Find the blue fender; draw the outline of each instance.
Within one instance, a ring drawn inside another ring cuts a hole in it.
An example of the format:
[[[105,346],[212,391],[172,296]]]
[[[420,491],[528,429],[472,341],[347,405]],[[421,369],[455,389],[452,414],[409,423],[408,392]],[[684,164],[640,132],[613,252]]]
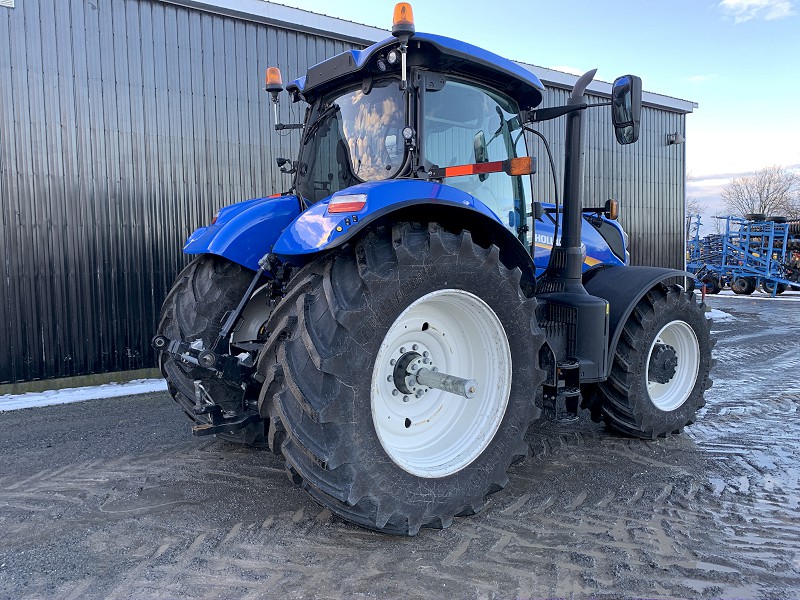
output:
[[[506,230],[509,237],[522,247],[513,234],[494,212],[479,200],[467,193],[448,185],[420,179],[405,179],[362,183],[337,192],[329,198],[320,201],[298,216],[286,229],[274,245],[273,252],[282,260],[304,262],[313,254],[340,246],[363,230],[368,224],[385,215],[399,209],[416,205],[445,206],[473,211],[490,220],[493,224]],[[367,197],[365,206],[361,210],[348,213],[332,214],[328,212],[329,203],[338,196],[363,194]]]
[[[614,358],[614,354],[625,324],[636,306],[646,293],[659,283],[672,278],[693,277],[687,272],[666,268],[642,266],[625,266],[608,268],[597,272],[585,285],[587,292],[592,295],[605,299],[609,304],[609,352],[607,356],[607,373],[610,373]]]
[[[219,212],[215,222],[207,227],[199,228],[191,234],[183,248],[184,253],[191,254],[209,253],[218,255],[254,270],[259,270],[258,262],[270,249],[285,229],[301,212],[300,200],[295,196],[281,196],[270,198],[259,198],[241,202],[225,207]]]

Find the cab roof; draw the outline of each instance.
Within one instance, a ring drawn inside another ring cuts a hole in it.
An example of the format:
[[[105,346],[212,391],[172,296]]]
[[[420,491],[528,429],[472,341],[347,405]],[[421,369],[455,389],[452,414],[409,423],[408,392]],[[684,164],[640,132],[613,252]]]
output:
[[[508,59],[468,43],[443,36],[417,32],[408,42],[408,64],[447,74],[457,74],[477,79],[493,88],[505,93],[517,101],[521,109],[532,108],[541,103],[544,86],[536,75]],[[396,37],[390,37],[361,50],[350,50],[312,66],[304,77],[299,78],[286,88],[291,92],[298,93],[309,102],[326,92],[352,81],[358,81],[367,75],[381,75],[385,73],[378,68],[378,60],[400,45]]]

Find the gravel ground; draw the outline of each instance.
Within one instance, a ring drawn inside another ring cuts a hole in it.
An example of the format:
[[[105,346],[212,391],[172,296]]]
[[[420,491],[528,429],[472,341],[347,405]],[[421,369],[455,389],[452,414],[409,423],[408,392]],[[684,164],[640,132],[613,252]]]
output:
[[[772,300],[724,295],[709,298],[709,305],[736,317],[716,323],[714,383],[697,423],[684,434],[652,442],[625,439],[584,418],[575,423],[534,426],[528,435],[533,455],[512,469],[510,486],[492,498],[486,510],[443,531],[423,530],[417,538],[401,539],[365,531],[334,518],[288,481],[278,457],[212,439],[191,438],[186,419],[165,392],[0,413],[0,598],[331,598],[348,597],[463,598],[589,597],[598,598],[800,598],[800,418],[800,293]]]

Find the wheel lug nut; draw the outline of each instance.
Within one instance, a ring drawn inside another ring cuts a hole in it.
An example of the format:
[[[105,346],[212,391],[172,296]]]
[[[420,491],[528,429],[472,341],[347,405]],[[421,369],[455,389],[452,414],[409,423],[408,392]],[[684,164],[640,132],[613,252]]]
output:
[[[409,400],[409,396],[405,395],[403,397],[403,402],[408,402]]]
[[[396,364],[396,360],[394,359],[392,359],[388,362],[390,362],[390,365],[394,366]]]
[[[400,392],[396,389],[393,389],[391,393],[392,393],[393,396],[397,396],[399,393]]]
[[[405,347],[401,347],[399,351],[400,351],[401,354],[404,354],[406,351]]]
[[[419,346],[416,344],[415,343],[412,347],[412,348],[414,351],[418,350]]]
[[[391,382],[393,380],[393,376],[389,375],[388,377],[387,375],[387,382]]]
[[[417,368],[418,368],[416,364],[412,364],[411,367],[412,372],[413,370],[417,370]]]
[[[422,396],[424,392],[422,391],[424,390],[418,390],[416,393],[416,397],[418,398]]]
[[[429,352],[428,351],[424,351],[423,354],[424,357],[428,357],[429,356]]]

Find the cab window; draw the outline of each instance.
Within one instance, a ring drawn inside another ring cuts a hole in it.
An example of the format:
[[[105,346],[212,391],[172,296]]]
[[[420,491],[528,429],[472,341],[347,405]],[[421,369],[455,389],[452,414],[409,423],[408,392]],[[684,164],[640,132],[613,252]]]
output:
[[[403,97],[396,79],[377,82],[367,93],[360,86],[344,93],[338,93],[317,102],[313,107],[311,120],[304,133],[301,150],[297,182],[298,191],[308,203],[314,203],[342,189],[362,182],[388,179],[397,175],[405,159],[405,147],[401,134],[405,121]]]
[[[517,106],[513,101],[495,92],[471,83],[449,79],[441,90],[426,91],[423,103],[422,132],[422,153],[427,166],[445,167],[482,162],[500,161],[527,155],[525,138],[519,124]],[[530,176],[510,176],[502,172],[496,173],[448,178],[445,183],[471,194],[489,206],[510,229],[516,230],[526,219],[526,209],[530,204]]]

